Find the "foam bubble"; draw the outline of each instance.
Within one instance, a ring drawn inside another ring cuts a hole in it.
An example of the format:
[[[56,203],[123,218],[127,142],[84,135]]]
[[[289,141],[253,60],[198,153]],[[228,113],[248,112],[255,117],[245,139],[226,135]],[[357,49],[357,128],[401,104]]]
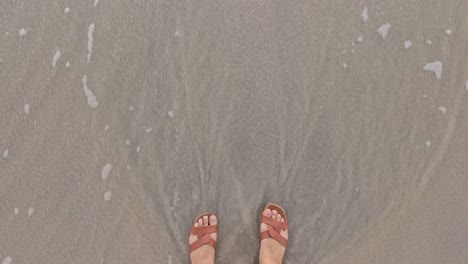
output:
[[[363,9],[363,10],[361,14],[361,16],[364,22],[367,22],[369,17],[368,16],[368,9],[366,5]]]
[[[112,194],[112,193],[109,189],[108,191],[104,193],[104,200],[106,201],[110,201]]]
[[[441,79],[442,75],[443,66],[442,62],[438,61],[430,62],[432,63],[427,63],[423,68],[424,70],[433,72],[435,75],[437,79]]]
[[[108,177],[112,168],[112,165],[110,164],[106,164],[102,169],[101,176],[102,180],[106,180]]]
[[[28,32],[29,31],[24,28],[23,28],[19,30],[19,34],[21,37],[25,36]]]
[[[391,27],[391,24],[390,23],[386,23],[381,26],[380,26],[378,30],[377,30],[380,35],[381,35],[383,39],[387,39],[386,38]]]
[[[406,40],[404,43],[405,50],[406,49],[408,49],[413,46],[413,44],[410,40]]]

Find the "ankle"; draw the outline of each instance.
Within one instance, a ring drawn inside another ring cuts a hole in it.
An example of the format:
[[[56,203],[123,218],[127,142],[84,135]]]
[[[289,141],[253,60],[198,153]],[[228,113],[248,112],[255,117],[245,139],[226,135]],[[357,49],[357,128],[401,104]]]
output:
[[[260,256],[259,264],[282,264],[282,259],[275,259],[270,257]]]
[[[270,260],[263,260],[258,263],[263,264],[282,264],[282,262],[280,261],[274,260],[276,261]]]
[[[214,260],[215,256],[210,252],[195,252],[198,254],[192,254],[191,257],[192,264],[214,264]]]
[[[193,259],[191,263],[194,264],[214,264],[214,259],[209,259],[210,258],[206,259],[199,259],[195,261]]]

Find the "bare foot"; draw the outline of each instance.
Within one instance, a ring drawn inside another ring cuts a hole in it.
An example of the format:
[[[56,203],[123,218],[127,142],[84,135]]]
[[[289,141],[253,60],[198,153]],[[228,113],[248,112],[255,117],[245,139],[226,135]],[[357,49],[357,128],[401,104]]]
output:
[[[208,245],[204,245],[193,251],[190,255],[192,264],[214,264],[215,253],[215,249]],[[210,217],[204,215],[203,220],[199,218],[198,222],[195,222],[194,227],[199,227],[206,226],[217,225],[217,219],[215,215],[211,215]],[[191,234],[189,238],[189,243],[190,245],[198,240],[197,235],[193,235]],[[216,241],[217,237],[217,233],[210,234],[212,239]]]
[[[261,244],[259,256],[259,260],[260,264],[281,264],[286,248],[281,244],[275,240],[271,238],[266,238],[261,240]],[[282,216],[275,210],[271,211],[270,209],[266,209],[263,213],[264,216],[271,217],[274,221],[285,222],[284,216]],[[268,230],[267,224],[261,223],[260,228],[260,233]],[[280,235],[286,239],[288,239],[288,230],[281,230]]]

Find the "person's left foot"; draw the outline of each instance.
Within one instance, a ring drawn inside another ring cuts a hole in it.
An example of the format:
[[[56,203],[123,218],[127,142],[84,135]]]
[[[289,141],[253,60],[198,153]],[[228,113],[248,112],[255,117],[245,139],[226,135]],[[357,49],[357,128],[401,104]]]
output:
[[[285,253],[286,247],[276,240],[272,238],[266,238],[261,240],[261,243],[259,257],[259,264],[281,264],[283,257]],[[282,216],[280,212],[266,208],[263,213],[263,216],[270,218],[275,221],[280,222],[285,222],[285,215]],[[288,231],[289,230],[285,229],[280,231],[279,235],[283,237],[284,239],[288,240]],[[260,233],[268,231],[268,225],[262,222],[260,226]]]
[[[215,250],[212,246],[208,245],[203,245],[190,253],[192,264],[214,264]],[[217,219],[215,215],[211,215],[209,218],[206,214],[203,218],[194,223],[194,227],[196,228],[200,227],[213,226],[217,225]],[[191,234],[189,238],[189,243],[190,245],[197,241],[198,239],[197,235]],[[217,238],[217,231],[209,235],[215,242]]]

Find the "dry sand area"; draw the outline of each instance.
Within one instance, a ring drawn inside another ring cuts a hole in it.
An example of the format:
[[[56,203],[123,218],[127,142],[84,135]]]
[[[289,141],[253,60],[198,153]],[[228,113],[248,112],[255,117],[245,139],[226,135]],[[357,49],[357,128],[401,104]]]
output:
[[[468,0],[298,0],[276,1],[252,0],[75,0],[0,0],[0,264],[55,263],[188,263],[188,231],[197,214],[209,210],[217,213],[220,223],[217,263],[258,263],[260,211],[268,201],[283,204],[290,220],[290,244],[284,263],[349,263],[468,264]]]

